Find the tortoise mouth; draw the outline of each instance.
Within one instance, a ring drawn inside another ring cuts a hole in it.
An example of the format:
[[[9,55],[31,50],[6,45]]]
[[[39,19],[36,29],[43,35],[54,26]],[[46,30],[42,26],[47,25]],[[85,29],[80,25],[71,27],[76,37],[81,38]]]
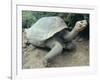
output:
[[[80,28],[82,29],[77,29],[78,33],[79,32],[85,29],[86,28]]]

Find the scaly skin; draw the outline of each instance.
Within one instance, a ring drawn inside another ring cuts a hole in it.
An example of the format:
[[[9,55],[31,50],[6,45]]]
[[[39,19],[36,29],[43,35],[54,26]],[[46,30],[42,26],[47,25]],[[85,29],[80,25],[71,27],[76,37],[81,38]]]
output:
[[[87,26],[85,25],[87,25],[87,21],[85,20],[80,20],[82,21],[77,21],[73,30],[70,32],[64,35],[64,39],[67,41],[70,41],[77,36],[80,31],[84,30]]]
[[[55,40],[50,40],[52,41],[49,41],[45,44],[47,44],[47,47],[51,48],[51,49],[46,55],[44,58],[43,62],[44,66],[48,66],[48,61],[52,59],[54,57],[61,53],[63,49],[63,45],[59,42]],[[84,20],[76,22],[74,29],[70,32],[64,35],[64,39],[67,41],[69,41],[73,40],[73,37],[74,39],[76,35],[81,31],[85,29],[87,24],[86,20]],[[49,44],[50,45],[48,45],[48,44]]]
[[[45,56],[43,60],[43,62],[44,66],[48,66],[48,61],[52,59],[54,57],[61,53],[63,49],[63,44],[62,44],[58,41],[54,39],[55,40],[51,40],[51,42],[49,39],[47,43],[45,43],[47,46],[48,47],[51,49]],[[77,21],[74,28],[71,32],[67,33],[64,35],[62,35],[66,41],[72,41],[74,37],[75,38],[79,32],[86,28],[87,22],[86,20],[81,20],[83,21]]]

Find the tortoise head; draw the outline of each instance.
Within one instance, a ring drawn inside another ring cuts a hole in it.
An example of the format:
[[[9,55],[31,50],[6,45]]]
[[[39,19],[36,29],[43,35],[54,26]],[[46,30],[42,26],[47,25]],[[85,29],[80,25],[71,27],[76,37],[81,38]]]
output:
[[[87,21],[85,20],[80,20],[82,21],[77,21],[75,25],[75,26],[72,31],[64,35],[64,39],[67,41],[70,41],[77,36],[78,33],[83,30],[87,27]]]
[[[75,29],[79,32],[83,30],[87,27],[87,21],[85,20],[80,20],[82,21],[77,21],[75,25]]]

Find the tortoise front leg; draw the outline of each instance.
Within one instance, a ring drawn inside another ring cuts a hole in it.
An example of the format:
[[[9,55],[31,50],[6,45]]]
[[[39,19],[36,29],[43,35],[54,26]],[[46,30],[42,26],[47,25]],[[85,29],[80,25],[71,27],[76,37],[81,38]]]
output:
[[[44,63],[46,65],[48,64],[48,61],[50,61],[54,57],[61,53],[63,49],[63,46],[61,45],[61,43],[59,43],[58,41],[53,42],[53,43],[49,44],[49,46],[51,48],[50,52],[47,53],[46,56],[44,57]],[[51,47],[52,47],[52,48]]]

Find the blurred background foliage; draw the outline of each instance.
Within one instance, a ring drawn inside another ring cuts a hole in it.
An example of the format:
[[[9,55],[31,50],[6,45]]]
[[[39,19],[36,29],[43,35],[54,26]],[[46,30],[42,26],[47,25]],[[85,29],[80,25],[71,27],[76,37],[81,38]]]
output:
[[[42,17],[56,16],[58,16],[62,18],[68,26],[69,30],[72,30],[74,26],[77,21],[85,19],[86,21],[87,19],[88,25],[88,26],[85,30],[81,32],[80,36],[83,35],[85,35],[83,36],[89,38],[89,14],[85,14],[73,13],[67,13],[53,12],[47,12],[33,11],[22,11],[22,28],[28,28],[32,26],[36,21]]]

